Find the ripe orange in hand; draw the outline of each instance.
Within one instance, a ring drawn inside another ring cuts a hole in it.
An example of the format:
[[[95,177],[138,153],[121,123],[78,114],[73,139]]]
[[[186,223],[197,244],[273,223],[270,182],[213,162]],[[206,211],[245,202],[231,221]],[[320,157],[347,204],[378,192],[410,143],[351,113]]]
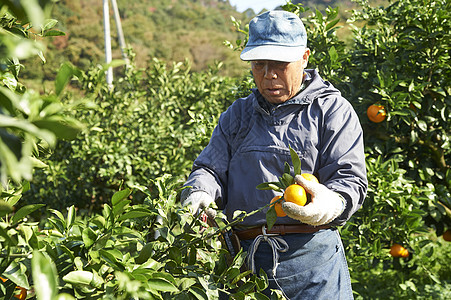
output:
[[[274,206],[276,213],[278,217],[285,217],[286,215],[282,208],[282,204],[279,202],[277,203],[275,203]],[[272,203],[276,201],[282,197],[283,196],[275,196],[271,201],[270,203]]]
[[[394,257],[402,257],[404,258],[409,256],[409,253],[407,249],[400,245],[396,243],[392,245],[390,249],[390,254]]]
[[[307,200],[307,194],[304,188],[300,185],[296,184],[291,184],[293,185],[288,186],[285,191],[284,194],[284,199],[289,202],[292,202],[299,205],[303,206],[306,204]]]
[[[318,179],[312,174],[308,173],[302,173],[301,176],[310,181],[312,181],[318,183],[319,183]]]
[[[386,116],[386,114],[385,107],[381,105],[377,104],[372,104],[374,105],[370,105],[367,110],[367,115],[370,120],[371,121],[375,123],[379,123],[385,120]]]

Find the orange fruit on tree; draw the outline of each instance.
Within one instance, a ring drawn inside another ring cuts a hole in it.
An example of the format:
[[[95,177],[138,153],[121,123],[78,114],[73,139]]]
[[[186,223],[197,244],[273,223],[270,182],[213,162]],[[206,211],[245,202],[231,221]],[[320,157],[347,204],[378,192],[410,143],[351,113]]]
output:
[[[395,243],[391,246],[390,251],[390,255],[392,255],[394,257],[404,257],[404,258],[409,256],[409,254],[408,250],[399,244]]]
[[[285,201],[292,202],[299,205],[303,206],[306,204],[307,200],[307,194],[304,188],[300,185],[296,184],[292,184],[285,189],[284,196]]]
[[[449,229],[443,233],[443,239],[446,241],[451,241],[451,229]]]
[[[26,299],[27,295],[27,290],[25,288],[21,287],[15,287],[19,289],[20,289],[20,293],[13,296],[16,298],[22,300]]]
[[[286,215],[287,214],[283,211],[281,202],[278,202],[273,205],[275,209],[276,213],[278,217],[285,217]],[[283,196],[276,196],[274,197],[273,197],[270,203],[272,204],[273,203],[282,197]]]
[[[19,294],[15,294],[14,297],[15,298],[22,300],[26,299],[27,295],[27,289],[26,289],[22,287],[16,286],[16,289],[20,289],[20,293]],[[3,282],[5,282],[9,279],[7,279],[0,277],[0,280]]]
[[[375,123],[379,123],[385,120],[386,116],[385,106],[377,104],[372,104],[374,105],[370,105],[367,110],[367,115],[370,120],[371,121]]]

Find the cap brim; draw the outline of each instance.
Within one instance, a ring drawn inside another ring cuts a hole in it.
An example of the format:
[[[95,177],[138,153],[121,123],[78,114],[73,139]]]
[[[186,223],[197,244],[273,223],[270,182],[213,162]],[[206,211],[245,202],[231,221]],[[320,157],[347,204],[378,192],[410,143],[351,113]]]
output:
[[[264,45],[252,47],[253,46],[246,46],[244,50],[241,52],[240,57],[243,61],[262,60],[270,60],[288,62],[292,62],[299,61],[303,56],[305,52],[306,46],[300,46],[292,47],[286,46]]]

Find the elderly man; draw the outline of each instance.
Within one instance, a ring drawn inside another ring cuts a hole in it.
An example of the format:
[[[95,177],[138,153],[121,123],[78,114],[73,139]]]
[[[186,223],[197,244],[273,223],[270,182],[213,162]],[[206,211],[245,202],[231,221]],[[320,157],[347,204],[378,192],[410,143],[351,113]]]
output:
[[[288,299],[353,299],[349,273],[342,244],[336,226],[343,225],[362,204],[366,194],[367,186],[362,130],[357,116],[350,104],[331,83],[322,80],[317,71],[306,69],[310,53],[305,28],[297,15],[283,11],[269,11],[254,18],[249,25],[249,41],[240,56],[242,60],[250,61],[253,75],[257,88],[248,97],[236,100],[221,116],[208,145],[196,159],[186,186],[191,186],[182,193],[182,203],[189,206],[194,213],[215,201],[231,220],[235,210],[251,212],[267,204],[276,194],[272,191],[255,189],[260,183],[277,180],[283,173],[284,162],[290,161],[290,146],[298,153],[302,162],[302,171],[316,175],[321,183],[315,183],[296,176],[296,182],[312,194],[311,202],[304,206],[284,202],[283,209],[289,217],[279,218],[271,231],[265,229],[266,218],[263,212],[247,217],[235,230],[242,246],[248,253],[250,266],[255,272],[262,268],[268,275],[271,289],[279,289]]]

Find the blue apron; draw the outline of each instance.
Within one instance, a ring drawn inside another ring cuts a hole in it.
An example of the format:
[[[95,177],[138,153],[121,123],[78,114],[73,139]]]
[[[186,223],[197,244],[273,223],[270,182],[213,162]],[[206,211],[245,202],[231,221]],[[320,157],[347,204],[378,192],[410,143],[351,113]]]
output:
[[[288,251],[278,253],[278,263],[275,276],[273,276],[274,262],[274,253],[272,248],[268,242],[264,241],[259,244],[255,252],[254,261],[257,274],[261,268],[268,274],[269,284],[269,289],[265,291],[266,295],[270,295],[270,289],[276,289],[281,290],[288,299],[293,300],[303,299],[308,300],[316,300],[353,299],[350,276],[340,236],[336,229],[325,229],[312,234],[290,234],[276,237],[283,239],[288,245]],[[244,251],[248,251],[254,240],[245,240],[240,242]]]

